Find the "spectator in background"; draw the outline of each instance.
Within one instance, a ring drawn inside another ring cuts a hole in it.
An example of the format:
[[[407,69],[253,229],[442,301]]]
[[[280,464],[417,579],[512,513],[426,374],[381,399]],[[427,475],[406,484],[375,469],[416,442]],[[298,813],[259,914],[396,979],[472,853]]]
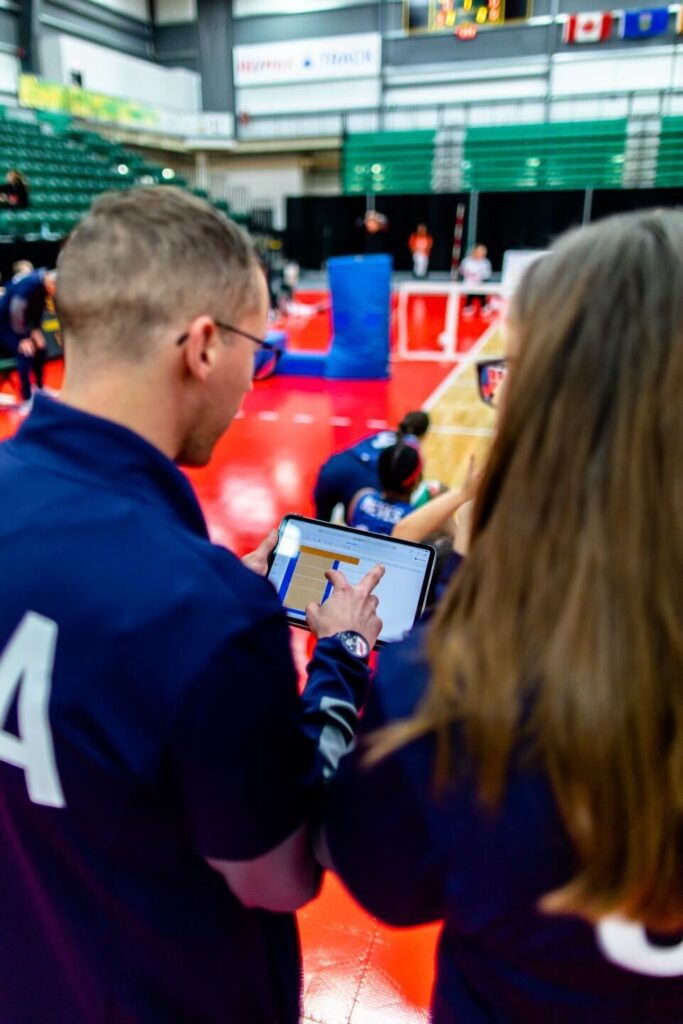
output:
[[[415,445],[401,441],[382,450],[379,456],[377,467],[379,488],[366,488],[360,491],[352,498],[348,510],[348,523],[353,527],[371,532],[390,535],[396,523],[413,510],[409,499],[422,478],[423,465],[420,451]]]
[[[428,277],[430,256],[433,246],[433,239],[429,232],[426,223],[419,223],[416,230],[410,236],[408,246],[412,255],[413,265],[413,276],[418,279],[423,279]]]
[[[481,285],[492,276],[492,266],[487,256],[487,246],[477,242],[472,248],[469,255],[460,263],[459,273],[466,285],[475,286]],[[472,316],[474,312],[473,301],[480,302],[483,296],[467,294],[465,307],[462,315]]]
[[[46,344],[41,327],[47,296],[54,294],[56,281],[55,273],[42,268],[16,277],[10,282],[0,300],[0,352],[16,358],[23,402],[22,413],[29,411],[31,398],[31,375],[33,374],[37,389],[43,388],[43,370],[47,355]]]
[[[27,181],[21,173],[14,169],[12,169],[7,172],[5,185],[0,185],[0,201],[14,209],[26,209],[29,205],[29,190]]]
[[[377,470],[380,454],[386,448],[403,440],[417,446],[429,429],[429,415],[421,410],[408,412],[395,430],[384,430],[369,436],[347,449],[334,454],[324,463],[319,472],[314,491],[315,514],[318,519],[330,521],[336,506],[340,505],[343,518],[348,516],[348,505],[357,492],[364,488],[376,489],[379,484]]]
[[[672,1024],[683,1019],[683,519],[680,511],[683,482],[683,215],[669,210],[624,215],[569,233],[527,270],[511,303],[509,352],[512,357],[497,433],[475,502],[470,550],[439,607],[433,623],[383,654],[355,751],[343,760],[332,787],[326,831],[331,861],[356,898],[373,914],[397,926],[443,921],[431,1018],[435,1024],[473,1021],[483,1024]]]
[[[360,224],[363,234],[365,253],[370,254],[382,253],[386,252],[388,242],[389,222],[387,217],[376,210],[372,209],[366,212]]]
[[[20,259],[13,264],[12,271],[13,275],[11,281],[15,282],[21,278],[33,272],[35,268],[32,262],[26,259]]]

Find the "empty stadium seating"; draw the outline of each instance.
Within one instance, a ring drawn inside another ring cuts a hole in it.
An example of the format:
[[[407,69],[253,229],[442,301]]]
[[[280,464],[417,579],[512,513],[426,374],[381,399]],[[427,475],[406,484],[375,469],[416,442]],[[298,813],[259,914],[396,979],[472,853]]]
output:
[[[605,189],[680,185],[683,180],[683,116],[655,117],[641,115],[628,118],[490,125],[475,125],[438,130],[390,131],[346,135],[342,157],[343,185],[345,193],[422,193],[434,191],[483,191]]]
[[[17,169],[27,178],[30,188],[30,206],[27,210],[0,209],[0,239],[55,238],[64,236],[77,224],[98,194],[115,189],[127,189],[139,184],[172,184],[187,188],[187,181],[177,175],[167,183],[160,166],[146,162],[143,157],[93,132],[66,125],[60,128],[48,123],[31,123],[9,117],[4,109],[0,107],[0,181],[9,169]],[[230,212],[226,201],[217,201],[216,205],[226,213]],[[195,188],[195,194],[208,198],[208,192]]]

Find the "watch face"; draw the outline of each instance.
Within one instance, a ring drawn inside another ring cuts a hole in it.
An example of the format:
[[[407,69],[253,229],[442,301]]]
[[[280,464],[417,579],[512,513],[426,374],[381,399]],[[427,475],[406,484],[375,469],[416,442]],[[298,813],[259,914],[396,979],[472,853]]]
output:
[[[362,635],[353,631],[347,631],[339,634],[339,639],[350,653],[359,658],[366,658],[369,654],[369,645]]]

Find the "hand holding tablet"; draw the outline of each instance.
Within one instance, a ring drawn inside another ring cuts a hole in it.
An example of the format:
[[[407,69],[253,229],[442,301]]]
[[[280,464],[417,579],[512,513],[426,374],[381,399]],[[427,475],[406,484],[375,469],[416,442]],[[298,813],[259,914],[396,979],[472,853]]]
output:
[[[329,635],[331,628],[320,634],[317,627],[322,616],[322,627],[326,629],[324,604],[336,586],[343,593],[346,586],[357,588],[361,583],[366,589],[363,611],[359,611],[357,598],[348,602],[348,616],[371,613],[382,621],[377,645],[398,640],[408,633],[422,613],[434,566],[435,551],[432,547],[293,515],[285,517],[280,525],[276,547],[270,555],[268,577],[276,588],[291,624],[310,629],[305,610],[313,603],[319,608],[312,610],[314,631],[319,635]],[[341,621],[344,615],[337,602],[334,615],[335,632],[341,629],[356,629],[363,632],[357,624]],[[382,575],[373,571],[380,565],[386,570]],[[372,607],[377,598],[376,614]],[[373,625],[364,627],[376,632]],[[367,636],[371,644],[375,636]]]

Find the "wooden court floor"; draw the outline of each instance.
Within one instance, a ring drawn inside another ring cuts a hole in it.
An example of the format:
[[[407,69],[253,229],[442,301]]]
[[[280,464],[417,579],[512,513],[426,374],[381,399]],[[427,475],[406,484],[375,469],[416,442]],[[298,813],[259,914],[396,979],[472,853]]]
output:
[[[478,397],[474,363],[478,359],[492,358],[504,355],[502,339],[498,321],[487,327],[466,356],[442,382],[425,404],[430,414],[431,427],[424,444],[426,475],[453,486],[457,485],[465,478],[469,457],[473,455],[477,466],[481,466],[485,460],[493,434],[496,413]]]

